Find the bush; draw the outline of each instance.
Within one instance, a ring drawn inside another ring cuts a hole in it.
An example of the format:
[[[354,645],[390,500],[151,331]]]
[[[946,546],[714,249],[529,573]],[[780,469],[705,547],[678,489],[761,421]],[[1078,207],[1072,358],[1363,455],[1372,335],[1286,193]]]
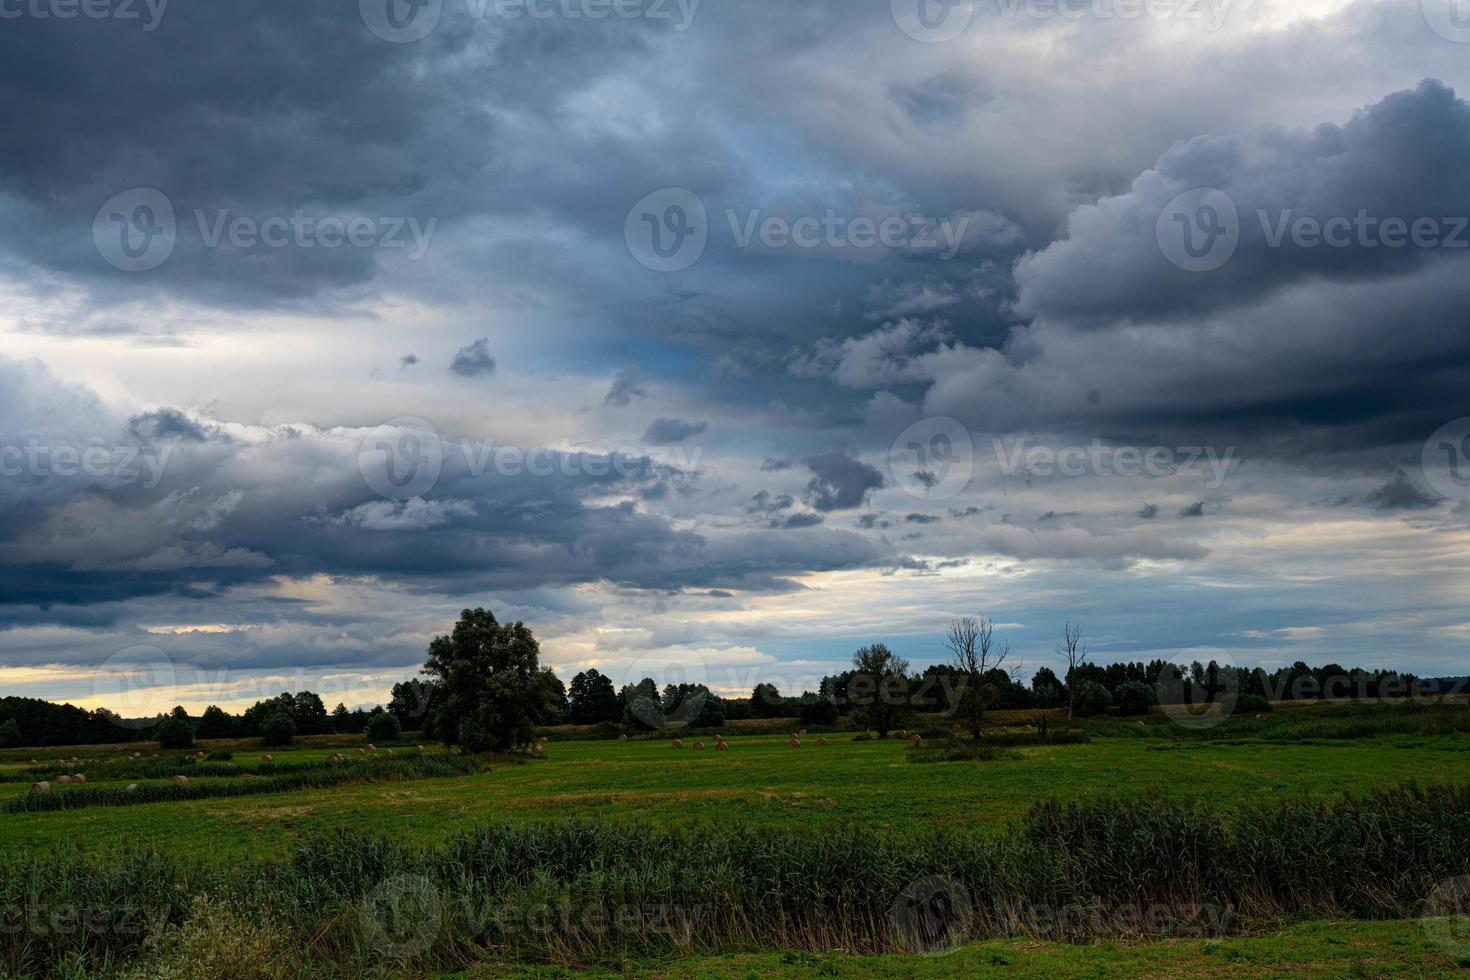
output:
[[[159,726],[157,733],[157,739],[161,748],[167,750],[188,749],[193,747],[194,741],[194,729],[188,721],[177,718],[171,718]]]
[[[724,727],[726,720],[725,706],[723,700],[713,695],[706,695],[698,713],[690,723],[689,728],[719,728]]]
[[[1139,681],[1129,681],[1120,685],[1117,692],[1117,703],[1120,715],[1129,716],[1147,715],[1152,707],[1157,701],[1156,692],[1152,686]]]
[[[1270,712],[1274,710],[1272,703],[1262,696],[1253,694],[1239,694],[1234,700],[1233,711],[1253,714]]]
[[[233,758],[233,753],[228,750],[216,750],[209,753],[206,757],[208,761],[225,762],[230,762]]]
[[[825,726],[835,724],[838,717],[838,711],[835,703],[829,697],[819,696],[813,700],[804,702],[801,707],[799,717],[802,726]]]
[[[372,743],[398,741],[402,733],[401,724],[395,715],[386,712],[378,711],[369,717],[366,728],[367,739]]]
[[[1079,686],[1076,707],[1076,714],[1084,717],[1102,714],[1112,705],[1112,697],[1105,687],[1098,683],[1091,681],[1085,681]]]
[[[266,718],[261,725],[261,741],[263,746],[287,746],[291,745],[296,734],[296,725],[290,716],[283,713],[276,713]]]

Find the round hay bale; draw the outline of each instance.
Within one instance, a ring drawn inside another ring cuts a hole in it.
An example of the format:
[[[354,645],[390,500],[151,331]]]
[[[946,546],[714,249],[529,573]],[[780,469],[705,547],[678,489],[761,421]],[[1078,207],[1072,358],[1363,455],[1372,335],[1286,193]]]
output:
[[[628,736],[625,734],[619,734],[619,741],[624,742],[628,740]]]
[[[788,739],[788,748],[799,748],[801,744],[799,738],[793,736]]]
[[[718,752],[724,752],[729,750],[728,744],[724,742],[717,742],[714,749]]]
[[[806,737],[808,733],[808,729],[803,728],[797,733],[799,737]]]
[[[549,743],[549,739],[544,736],[538,740],[538,744],[543,746]]]
[[[920,744],[922,740],[921,735],[915,734],[910,737],[910,744],[916,746]]]
[[[724,741],[723,735],[719,734],[714,735],[714,740],[718,743]]]
[[[376,750],[375,746],[370,742],[366,747],[369,752],[375,752]]]
[[[72,778],[74,782],[83,784],[87,782],[85,774],[78,773],[73,775]]]
[[[130,793],[137,792],[139,788],[138,784],[134,783],[127,786],[126,791]]]
[[[385,750],[387,756],[394,756],[394,750],[390,748]]]
[[[72,780],[70,775],[61,775],[56,778],[56,782],[63,785],[70,784]]]
[[[38,761],[33,758],[29,760],[29,764],[33,766],[38,765]]]
[[[680,749],[684,748],[682,740],[678,739],[674,739],[671,746],[675,749]]]
[[[909,735],[906,729],[900,729],[897,734],[899,738],[905,738]]]
[[[269,764],[273,762],[273,756],[269,754],[262,755],[262,762]]]
[[[366,750],[360,747],[357,751],[357,755],[362,756],[366,755]]]
[[[819,737],[817,745],[824,746],[828,745],[828,741],[826,737]]]
[[[178,774],[172,777],[172,782],[176,785],[183,786],[188,784],[189,779],[186,775]]]
[[[422,754],[425,750],[425,746],[419,743],[416,747],[418,753]]]
[[[694,750],[699,751],[703,751],[705,748],[705,744],[701,741],[697,742],[693,745]]]
[[[46,781],[38,781],[33,786],[33,791],[40,793],[48,793],[51,788],[51,784]]]

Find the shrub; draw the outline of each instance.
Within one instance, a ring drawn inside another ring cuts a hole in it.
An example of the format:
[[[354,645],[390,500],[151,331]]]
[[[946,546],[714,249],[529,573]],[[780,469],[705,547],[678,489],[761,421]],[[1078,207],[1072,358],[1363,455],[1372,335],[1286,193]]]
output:
[[[276,713],[266,718],[261,725],[261,741],[263,746],[287,746],[291,745],[296,734],[296,726],[290,716],[283,713]]]
[[[1102,714],[1112,705],[1112,698],[1107,689],[1097,682],[1089,681],[1083,681],[1079,687],[1076,708],[1076,714],[1084,717]]]
[[[1131,716],[1146,715],[1157,700],[1156,692],[1152,686],[1139,681],[1129,681],[1120,685],[1117,691],[1117,703],[1120,715]]]
[[[159,726],[157,733],[157,739],[161,748],[168,750],[192,748],[194,743],[194,730],[191,724],[186,720],[175,718],[170,718]]]
[[[224,762],[230,762],[233,758],[233,753],[229,750],[216,750],[209,753],[206,757],[207,761]]]
[[[1236,696],[1234,700],[1233,711],[1253,714],[1270,712],[1274,710],[1272,703],[1262,696],[1253,694],[1241,694]]]
[[[366,736],[370,742],[391,742],[399,740],[402,734],[401,725],[397,717],[392,714],[380,710],[375,712],[369,717],[366,728]]]

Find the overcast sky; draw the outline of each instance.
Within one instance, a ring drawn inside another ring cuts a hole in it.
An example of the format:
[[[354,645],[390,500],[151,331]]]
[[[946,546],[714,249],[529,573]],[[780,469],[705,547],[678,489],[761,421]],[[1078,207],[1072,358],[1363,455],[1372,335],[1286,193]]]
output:
[[[3,0],[0,30],[0,692],[151,711],[160,699],[238,707],[288,687],[357,705],[382,700],[467,605],[530,622],[562,677],[594,665],[618,682],[685,675],[726,691],[812,687],[861,645],[882,640],[921,667],[942,658],[941,632],[952,615],[989,614],[1029,673],[1046,664],[1065,621],[1081,624],[1095,660],[1216,658],[1267,668],[1302,660],[1457,674],[1467,671],[1470,491],[1470,28],[1456,0],[485,0],[88,0]]]

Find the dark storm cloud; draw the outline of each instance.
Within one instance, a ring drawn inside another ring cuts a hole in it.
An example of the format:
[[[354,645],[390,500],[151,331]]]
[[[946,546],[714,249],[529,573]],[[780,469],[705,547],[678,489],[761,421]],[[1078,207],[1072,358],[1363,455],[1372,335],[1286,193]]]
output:
[[[453,373],[468,378],[484,377],[494,374],[497,365],[495,357],[490,353],[488,346],[488,338],[481,338],[462,348],[455,355],[448,369]]]
[[[1412,482],[1403,471],[1398,471],[1390,481],[1368,494],[1367,503],[1375,509],[1384,511],[1407,510],[1422,510],[1436,507],[1441,501],[1427,494]]]
[[[165,408],[137,416],[129,420],[129,431],[138,438],[149,441],[175,439],[197,442],[205,442],[206,434],[200,426],[177,409]]]
[[[697,423],[677,418],[657,418],[647,428],[644,435],[644,440],[651,445],[665,445],[683,441],[693,436],[705,433],[708,428],[708,423],[702,422]]]
[[[1200,518],[1204,516],[1204,502],[1194,502],[1183,507],[1179,512],[1179,518]]]
[[[420,359],[414,354],[410,353],[400,358],[400,370],[405,370],[410,367],[417,365]]]
[[[803,498],[814,509],[821,512],[851,509],[863,506],[871,492],[883,486],[884,482],[882,475],[877,469],[849,455],[845,449],[837,448],[830,452],[805,458],[803,462],[814,475],[807,485]]]

